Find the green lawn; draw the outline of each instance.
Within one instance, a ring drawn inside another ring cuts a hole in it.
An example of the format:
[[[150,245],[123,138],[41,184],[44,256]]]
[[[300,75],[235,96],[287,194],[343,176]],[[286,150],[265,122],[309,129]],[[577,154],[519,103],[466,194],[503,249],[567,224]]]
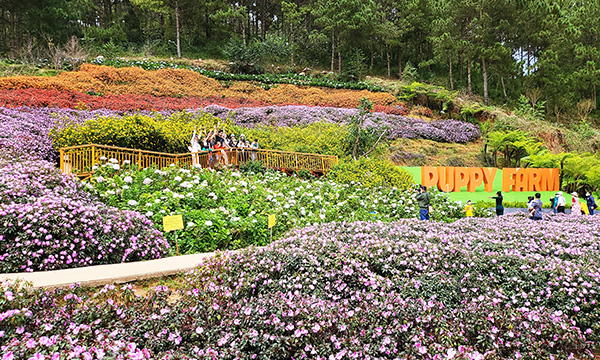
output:
[[[501,191],[502,185],[502,170],[498,169],[494,180],[493,189],[494,189],[492,193],[484,192],[484,186],[482,185],[476,189],[476,192],[467,192],[465,186],[461,192],[450,192],[449,197],[453,200],[465,203],[468,199],[473,202],[482,201],[492,201],[488,196],[495,196],[496,191]],[[503,193],[504,201],[513,201],[528,202],[527,197],[535,195],[535,192],[506,192],[508,193]],[[416,183],[420,183],[421,179],[421,167],[401,167],[408,171],[413,177]],[[555,195],[556,191],[547,191],[545,192],[541,192],[542,197],[541,198],[544,204],[549,203],[549,199]],[[570,203],[569,195],[565,194],[565,198],[567,199],[567,203]]]

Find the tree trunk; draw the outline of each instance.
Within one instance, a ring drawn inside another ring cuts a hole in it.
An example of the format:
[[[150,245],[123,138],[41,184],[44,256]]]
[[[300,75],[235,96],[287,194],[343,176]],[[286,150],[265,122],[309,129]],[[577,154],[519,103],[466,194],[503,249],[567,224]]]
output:
[[[398,54],[398,76],[399,80],[402,80],[402,47],[399,47]]]
[[[472,89],[471,72],[472,62],[470,58],[467,61],[467,71],[468,89],[468,93],[470,97],[472,94]]]
[[[453,68],[452,55],[450,51],[449,56],[449,77],[451,90],[454,90],[453,75]]]
[[[248,44],[246,42],[246,25],[244,21],[244,19],[243,19],[240,21],[241,25],[242,35],[243,43],[244,45]]]
[[[179,1],[175,0],[175,7],[176,27],[176,39],[177,55],[178,59],[181,59],[181,54],[180,35],[180,31],[179,10]]]
[[[508,100],[506,88],[504,80],[504,76],[502,74],[501,78],[502,90],[503,88],[504,103],[505,105],[508,101]]]
[[[484,105],[488,105],[488,85],[487,70],[486,65],[485,58],[482,57],[482,63],[483,81]]]
[[[294,54],[294,32],[293,23],[290,23],[290,44],[292,45],[291,54],[291,61],[292,65],[295,65]]]
[[[387,78],[390,78],[391,76],[390,58],[390,54],[389,51],[390,50],[386,51],[387,59]]]
[[[371,48],[371,53],[370,66],[370,70],[374,69],[373,68],[374,62],[374,52]]]
[[[338,73],[341,74],[342,72],[342,61],[340,47],[341,45],[339,36],[337,37],[338,45]]]
[[[333,30],[332,32],[332,40],[331,65],[331,72],[334,72],[335,53],[335,38]]]

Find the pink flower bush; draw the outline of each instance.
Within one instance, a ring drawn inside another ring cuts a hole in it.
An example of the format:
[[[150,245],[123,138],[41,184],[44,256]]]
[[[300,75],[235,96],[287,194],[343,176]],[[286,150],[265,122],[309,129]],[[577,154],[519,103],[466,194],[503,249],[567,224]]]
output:
[[[154,229],[152,222],[140,213],[108,207],[83,189],[83,185],[71,178],[63,176],[51,163],[37,159],[25,159],[12,153],[0,152],[0,272],[14,272],[50,270],[83,266],[160,258],[168,253],[169,245],[160,231]]]
[[[5,332],[0,339],[0,349],[18,358],[30,358],[37,353],[48,357],[73,358],[100,352],[107,358],[141,358],[164,359],[180,358],[221,359],[239,358],[300,359],[489,359],[592,358],[591,350],[597,346],[598,291],[600,287],[597,242],[600,219],[557,217],[551,221],[531,222],[523,216],[508,216],[497,219],[458,221],[452,224],[433,223],[405,220],[386,224],[369,222],[333,223],[294,230],[285,238],[263,248],[251,248],[236,253],[220,254],[204,262],[184,280],[187,285],[176,295],[169,289],[161,285],[144,296],[135,296],[130,285],[119,288],[108,286],[94,294],[78,288],[29,294],[17,285],[6,284],[0,294],[0,326]]]

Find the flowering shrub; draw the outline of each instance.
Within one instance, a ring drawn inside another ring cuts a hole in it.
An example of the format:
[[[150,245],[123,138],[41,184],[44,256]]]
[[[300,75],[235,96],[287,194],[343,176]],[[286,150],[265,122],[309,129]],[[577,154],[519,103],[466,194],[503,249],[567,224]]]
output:
[[[328,107],[290,106],[276,106],[249,108],[244,107],[233,110],[217,105],[206,106],[204,110],[224,119],[228,117],[232,119],[235,125],[250,127],[265,125],[278,127],[310,124],[316,122],[328,122],[340,124],[348,124],[352,117],[357,114],[358,109],[347,109]],[[418,119],[378,112],[373,112],[366,115],[363,127],[380,130],[387,129],[387,139],[406,138],[419,138],[443,142],[453,142],[464,143],[478,139],[481,135],[478,126],[465,122],[452,120],[426,121]]]
[[[108,286],[92,295],[78,288],[50,292],[34,291],[30,294],[16,285],[5,284],[0,293],[0,345],[3,353],[18,358],[44,357],[69,358],[117,357],[144,359],[190,358],[209,359],[393,358],[404,359],[592,359],[592,351],[597,344],[599,271],[597,231],[600,219],[556,217],[554,221],[532,222],[522,216],[506,216],[501,218],[462,220],[449,225],[406,220],[389,223],[357,222],[332,223],[295,230],[283,239],[263,248],[252,248],[236,253],[222,254],[205,261],[185,279],[183,289],[177,293],[161,285],[143,296],[135,296],[130,285],[119,288]],[[555,241],[539,242],[541,234],[550,234]]]
[[[73,92],[82,92],[96,95],[113,94],[124,94],[181,97],[249,99],[270,104],[287,104],[292,99],[297,103],[308,105],[328,105],[342,107],[357,107],[360,99],[366,97],[374,104],[386,106],[396,105],[396,99],[392,94],[381,92],[371,92],[367,90],[344,90],[309,87],[305,88],[286,84],[274,86],[267,90],[261,86],[243,82],[222,85],[214,80],[187,69],[164,69],[153,71],[147,71],[136,67],[121,68],[84,64],[79,71],[65,72],[53,77],[15,76],[0,79],[0,89],[13,90],[32,88]]]
[[[137,113],[132,115],[114,116],[102,116],[90,119],[81,124],[77,121],[64,124],[50,132],[54,147],[57,149],[68,146],[91,144],[111,145],[121,147],[170,153],[182,153],[189,152],[188,146],[195,127],[200,131],[204,128],[211,129],[215,127],[220,120],[212,115],[201,112],[192,113],[184,112],[177,112],[166,117],[159,113],[145,114]]]
[[[152,222],[140,214],[132,211],[121,211],[98,202],[95,197],[83,190],[82,185],[74,180],[63,176],[51,163],[38,159],[24,159],[0,152],[0,272],[16,272],[58,269],[130,261],[159,258],[167,254],[169,247],[161,233],[153,228]]]
[[[153,110],[161,111],[168,110],[181,110],[198,108],[213,104],[218,104],[231,108],[235,108],[243,106],[265,106],[269,104],[246,98],[238,98],[210,97],[206,98],[192,97],[157,97],[150,95],[116,94],[107,94],[102,96],[92,95],[85,93],[29,88],[25,89],[10,90],[0,89],[0,106],[13,107],[27,106],[36,107],[71,108],[88,109],[92,110],[101,109],[109,109],[122,111]]]
[[[180,248],[184,253],[206,252],[218,249],[235,249],[253,245],[264,245],[268,243],[267,216],[275,213],[277,222],[272,235],[277,238],[290,229],[328,221],[355,220],[379,220],[387,222],[402,218],[419,216],[413,192],[404,190],[411,178],[403,173],[394,173],[395,187],[376,187],[377,183],[369,184],[372,188],[367,188],[359,183],[343,184],[328,180],[305,180],[281,173],[269,172],[258,174],[229,171],[217,172],[199,169],[178,169],[174,167],[162,170],[148,169],[140,171],[128,168],[116,170],[108,163],[101,167],[90,181],[95,193],[107,204],[122,209],[137,210],[160,224],[163,216],[182,213],[186,227],[177,234]],[[462,217],[460,205],[437,193],[432,199],[436,210],[434,219],[449,221]],[[166,234],[174,246],[173,234]]]

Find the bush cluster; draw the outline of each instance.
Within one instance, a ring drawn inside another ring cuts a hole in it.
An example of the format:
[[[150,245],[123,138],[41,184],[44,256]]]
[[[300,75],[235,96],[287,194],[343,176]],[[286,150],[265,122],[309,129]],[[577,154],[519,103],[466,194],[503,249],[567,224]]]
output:
[[[57,150],[62,147],[89,144],[98,144],[169,153],[184,153],[189,152],[190,139],[195,127],[199,133],[203,128],[212,129],[222,120],[206,113],[198,112],[194,114],[184,111],[165,116],[159,113],[148,114],[136,113],[132,115],[114,116],[101,116],[87,120],[83,123],[75,122],[64,124],[51,130],[50,135],[54,146]]]
[[[56,357],[164,359],[181,358],[226,359],[356,358],[475,359],[590,359],[598,338],[598,292],[592,291],[600,286],[598,248],[593,232],[600,226],[597,219],[558,217],[546,221],[532,222],[522,216],[506,216],[501,218],[460,221],[450,225],[407,220],[390,223],[356,222],[331,223],[294,230],[287,237],[264,248],[254,248],[211,258],[186,277],[179,293],[160,285],[143,296],[135,295],[130,284],[119,288],[108,286],[93,295],[79,288],[49,292],[33,291],[6,284],[0,293],[0,326],[3,332],[0,342],[3,353],[16,358]],[[551,234],[553,240],[540,243],[537,237]]]
[[[139,211],[152,219],[159,229],[163,215],[182,214],[186,228],[178,233],[179,248],[185,253],[207,252],[219,249],[236,249],[254,245],[264,245],[270,242],[270,234],[267,225],[267,215],[276,214],[277,222],[273,230],[273,237],[277,238],[290,229],[329,221],[356,220],[378,220],[387,222],[402,218],[418,217],[418,208],[414,199],[415,193],[409,189],[412,178],[401,169],[369,160],[369,170],[379,172],[376,178],[386,180],[379,183],[360,182],[369,178],[354,177],[355,182],[343,184],[335,181],[319,179],[307,180],[277,172],[267,171],[263,173],[228,171],[216,172],[211,170],[167,168],[162,170],[152,169],[139,170],[126,166],[116,171],[109,162],[101,167],[90,181],[94,193],[107,204],[119,208]],[[434,219],[452,221],[463,216],[459,205],[441,194],[435,194],[433,201],[435,209]],[[167,234],[172,244],[174,246],[174,234]]]
[[[53,164],[36,158],[25,159],[19,154],[0,152],[0,272],[17,272],[49,270],[159,258],[167,254],[169,247],[161,232],[154,229],[151,221],[141,214],[131,211],[122,211],[99,202],[96,197],[85,191],[80,183],[61,174]]]
[[[358,161],[349,161],[341,163],[329,172],[327,176],[333,181],[349,184],[361,183],[362,186],[369,188],[382,186],[385,187],[397,187],[404,190],[410,190],[414,184],[414,180],[410,174],[405,170],[385,160],[360,158]]]
[[[360,99],[366,97],[376,105],[389,106],[396,104],[396,98],[388,93],[363,90],[325,89],[314,87],[300,87],[295,85],[283,84],[266,89],[258,85],[245,82],[236,82],[223,84],[192,71],[184,69],[164,69],[153,71],[147,71],[137,67],[121,68],[84,64],[79,71],[66,72],[54,77],[17,76],[0,79],[0,89],[13,90],[30,88],[56,90],[70,92],[83,92],[96,95],[115,94],[149,95],[156,96],[214,98],[249,99],[270,104],[288,104],[292,98],[296,104],[347,107],[357,107]]]

